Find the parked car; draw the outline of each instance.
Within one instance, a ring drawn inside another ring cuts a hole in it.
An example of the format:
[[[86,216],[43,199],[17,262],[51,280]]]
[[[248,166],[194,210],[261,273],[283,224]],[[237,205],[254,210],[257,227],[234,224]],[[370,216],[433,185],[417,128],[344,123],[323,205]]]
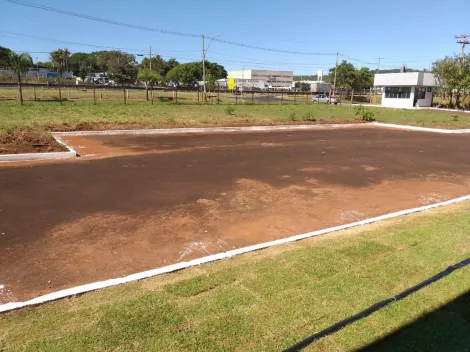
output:
[[[320,95],[315,95],[312,99],[312,103],[321,103],[336,104],[340,103],[340,100],[338,98],[332,97],[327,96],[329,95],[323,94],[318,94]]]

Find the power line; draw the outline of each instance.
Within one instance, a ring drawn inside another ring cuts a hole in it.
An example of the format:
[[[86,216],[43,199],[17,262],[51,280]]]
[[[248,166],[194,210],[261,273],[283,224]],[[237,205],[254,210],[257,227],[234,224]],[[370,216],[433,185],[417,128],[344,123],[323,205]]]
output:
[[[147,31],[156,32],[168,35],[173,35],[192,38],[200,38],[200,34],[194,34],[153,28],[137,25],[111,20],[96,17],[59,9],[42,5],[36,4],[21,0],[3,0],[18,5],[39,9],[46,11],[58,13],[90,20],[120,26]],[[219,38],[215,38],[214,40],[220,43],[252,49],[265,51],[299,55],[322,56],[333,56],[337,53],[300,52],[298,51],[292,51],[280,49],[270,48],[230,41]]]
[[[21,36],[37,39],[56,42],[60,42],[62,43],[75,45],[91,47],[107,49],[123,50],[132,51],[139,53],[144,53],[145,51],[138,49],[133,49],[116,47],[99,45],[81,43],[79,42],[67,41],[56,39],[37,36],[19,33],[2,30],[0,30],[1,33],[6,33]]]

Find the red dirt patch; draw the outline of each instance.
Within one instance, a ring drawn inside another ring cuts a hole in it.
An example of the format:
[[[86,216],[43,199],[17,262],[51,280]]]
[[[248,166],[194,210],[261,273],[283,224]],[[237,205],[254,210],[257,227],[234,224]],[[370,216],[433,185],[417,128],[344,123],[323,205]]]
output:
[[[436,202],[468,194],[470,190],[470,137],[369,128],[333,130],[210,134],[166,135],[83,136],[68,139],[84,156],[75,161],[0,167],[0,282],[9,292],[8,297],[0,297],[0,301],[21,300],[63,288],[124,275],[239,247],[358,220],[390,212]],[[113,157],[89,158],[90,153],[103,153]]]
[[[68,151],[65,147],[59,143],[48,133],[35,131],[31,129],[24,129],[8,132],[0,132],[0,154],[8,154],[31,153],[53,152]]]

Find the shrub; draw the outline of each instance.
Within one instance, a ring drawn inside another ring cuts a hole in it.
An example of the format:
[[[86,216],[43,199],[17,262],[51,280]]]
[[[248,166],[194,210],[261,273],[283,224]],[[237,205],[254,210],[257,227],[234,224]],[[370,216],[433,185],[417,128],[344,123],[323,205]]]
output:
[[[296,121],[296,112],[293,111],[289,113],[289,117],[291,120],[292,121]]]
[[[363,106],[362,105],[358,105],[353,108],[353,113],[356,118],[366,122],[370,122],[375,121],[373,112],[369,110],[365,110]]]
[[[234,115],[235,109],[235,107],[231,105],[227,105],[225,109],[225,113],[228,115]]]
[[[313,112],[308,112],[304,114],[303,118],[305,121],[309,121],[314,122],[316,121],[316,119]]]

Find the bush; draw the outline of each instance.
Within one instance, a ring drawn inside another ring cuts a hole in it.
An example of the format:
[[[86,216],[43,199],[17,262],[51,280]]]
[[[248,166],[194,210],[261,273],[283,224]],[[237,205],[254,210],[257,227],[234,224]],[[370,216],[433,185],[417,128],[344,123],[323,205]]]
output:
[[[293,111],[289,113],[289,117],[291,120],[292,121],[296,121],[296,112]]]
[[[228,105],[227,107],[226,105],[225,112],[228,115],[234,115],[235,109],[235,107],[231,105]]]
[[[314,122],[316,121],[316,119],[313,112],[308,112],[304,114],[303,118],[305,121],[309,121]]]
[[[353,113],[356,118],[366,122],[370,122],[375,121],[373,112],[369,110],[365,110],[363,106],[362,105],[358,105],[353,108]]]

